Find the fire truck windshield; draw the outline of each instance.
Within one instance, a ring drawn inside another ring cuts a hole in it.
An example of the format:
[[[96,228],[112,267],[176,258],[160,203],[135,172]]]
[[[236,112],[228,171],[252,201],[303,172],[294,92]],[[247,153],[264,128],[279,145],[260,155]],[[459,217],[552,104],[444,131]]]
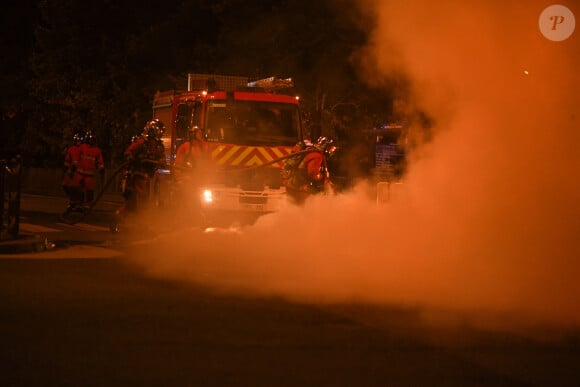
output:
[[[242,145],[267,146],[293,145],[300,140],[300,114],[297,105],[279,103],[256,101],[209,101],[206,107],[204,122],[206,140],[212,142],[224,142]]]

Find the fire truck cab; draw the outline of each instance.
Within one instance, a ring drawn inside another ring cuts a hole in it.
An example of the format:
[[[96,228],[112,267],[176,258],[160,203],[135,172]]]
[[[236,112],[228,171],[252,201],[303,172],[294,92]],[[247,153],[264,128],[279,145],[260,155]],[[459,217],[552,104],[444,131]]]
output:
[[[191,200],[198,200],[204,219],[212,219],[227,213],[242,213],[258,215],[279,210],[284,203],[286,191],[282,181],[282,170],[285,160],[293,151],[296,144],[303,141],[303,130],[298,97],[280,92],[292,88],[292,80],[273,77],[251,82],[247,77],[200,74],[189,74],[187,91],[174,90],[156,93],[153,103],[153,117],[161,120],[167,127],[163,140],[166,151],[167,165],[174,166],[177,148],[188,139],[188,132],[194,127],[201,129],[206,143],[209,163],[204,168],[191,194]],[[162,172],[172,176],[172,167]]]

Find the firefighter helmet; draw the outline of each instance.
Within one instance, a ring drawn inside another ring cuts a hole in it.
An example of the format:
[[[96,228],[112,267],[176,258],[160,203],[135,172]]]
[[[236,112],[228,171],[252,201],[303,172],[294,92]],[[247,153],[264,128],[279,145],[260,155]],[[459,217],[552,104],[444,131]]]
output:
[[[81,133],[80,132],[76,132],[73,136],[73,144],[77,145],[77,143],[79,144],[83,142],[83,137]]]
[[[161,140],[162,137],[165,131],[165,127],[163,123],[158,119],[153,119],[146,124],[144,128],[143,137],[148,139],[152,139]]]
[[[97,142],[96,137],[92,130],[88,130],[85,135],[85,143],[89,144],[90,145],[96,145]]]
[[[195,140],[197,139],[196,134],[199,133],[200,133],[201,135],[202,131],[198,126],[192,126],[189,130],[189,140]]]
[[[318,150],[322,152],[328,157],[329,157],[333,156],[337,149],[335,145],[333,140],[323,136],[319,137],[314,145]]]

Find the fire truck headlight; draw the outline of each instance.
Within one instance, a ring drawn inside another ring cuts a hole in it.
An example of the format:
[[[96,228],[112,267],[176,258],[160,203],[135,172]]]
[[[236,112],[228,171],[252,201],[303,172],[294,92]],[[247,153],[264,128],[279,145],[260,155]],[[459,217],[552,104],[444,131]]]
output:
[[[202,195],[202,199],[204,203],[212,203],[213,201],[213,194],[211,190],[209,189],[204,189]]]

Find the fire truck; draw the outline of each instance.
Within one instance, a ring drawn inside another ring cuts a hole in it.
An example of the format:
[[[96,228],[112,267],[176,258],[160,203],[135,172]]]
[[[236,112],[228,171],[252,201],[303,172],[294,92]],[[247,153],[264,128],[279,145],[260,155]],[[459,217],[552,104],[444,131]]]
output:
[[[278,211],[286,200],[286,192],[282,179],[284,160],[290,157],[296,144],[303,141],[303,130],[298,97],[286,93],[293,85],[292,79],[272,77],[253,81],[246,77],[222,75],[188,74],[187,91],[172,90],[156,93],[153,102],[153,117],[161,120],[167,128],[163,138],[168,168],[161,170],[166,182],[171,182],[177,149],[183,142],[188,141],[188,133],[193,126],[201,129],[208,148],[209,165],[203,173],[202,184],[191,193],[191,200],[199,200],[202,215],[207,221],[231,214],[257,216],[267,213]],[[169,191],[170,183],[161,190]]]

